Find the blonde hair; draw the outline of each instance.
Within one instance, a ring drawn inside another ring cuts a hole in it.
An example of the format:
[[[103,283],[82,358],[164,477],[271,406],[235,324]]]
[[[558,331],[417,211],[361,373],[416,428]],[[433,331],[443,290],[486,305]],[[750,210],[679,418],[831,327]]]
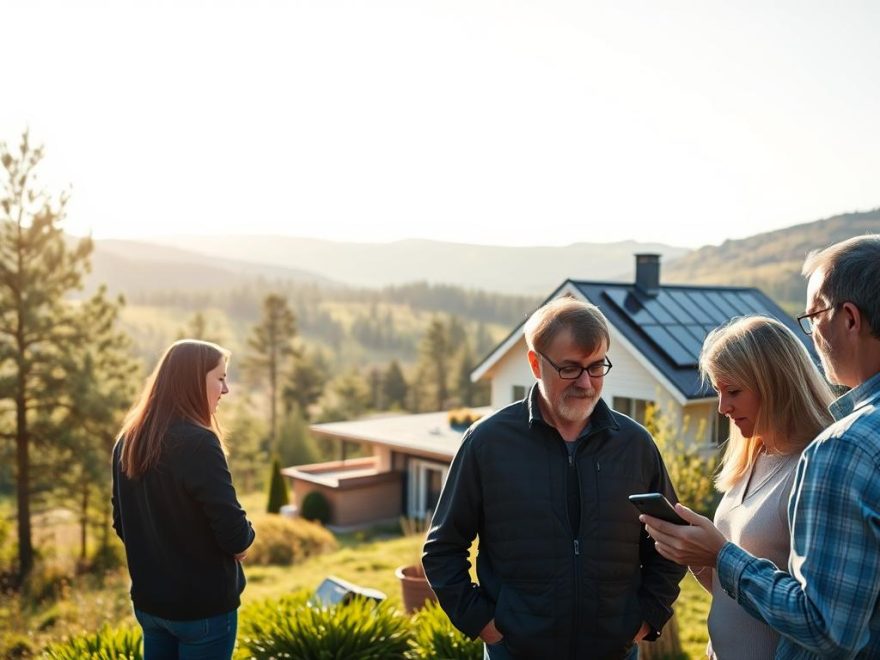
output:
[[[718,490],[726,492],[748,473],[754,463],[764,441],[772,439],[774,449],[785,454],[798,453],[833,420],[827,408],[833,399],[831,390],[821,376],[805,347],[791,330],[775,319],[762,316],[739,317],[712,331],[705,340],[700,355],[699,366],[702,377],[714,386],[722,381],[735,387],[752,391],[759,397],[759,407],[755,422],[755,430],[751,438],[746,438],[733,426],[716,480]]]
[[[122,470],[128,478],[140,477],[159,461],[166,433],[172,422],[176,420],[185,420],[212,430],[221,438],[221,432],[211,412],[207,398],[206,375],[220,364],[221,359],[228,363],[230,352],[214,343],[190,339],[184,339],[176,342],[168,348],[149,377],[139,398],[127,415],[120,432],[123,442],[120,460]]]
[[[588,352],[596,351],[604,342],[606,348],[610,347],[610,337],[606,320],[599,308],[594,305],[568,296],[549,301],[533,313],[525,324],[524,333],[527,344],[530,349],[539,352],[545,351],[561,331],[568,330],[572,333],[576,345]]]

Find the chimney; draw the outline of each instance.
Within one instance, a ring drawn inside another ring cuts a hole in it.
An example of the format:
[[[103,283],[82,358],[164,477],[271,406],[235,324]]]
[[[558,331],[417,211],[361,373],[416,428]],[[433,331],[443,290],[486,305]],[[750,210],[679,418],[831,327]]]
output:
[[[635,287],[642,293],[652,297],[658,295],[660,291],[660,254],[643,253],[635,255],[636,261],[636,270]]]

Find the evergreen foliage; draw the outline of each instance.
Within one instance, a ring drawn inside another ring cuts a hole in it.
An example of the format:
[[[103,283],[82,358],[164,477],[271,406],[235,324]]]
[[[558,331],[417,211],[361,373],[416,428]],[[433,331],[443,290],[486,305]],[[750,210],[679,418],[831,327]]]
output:
[[[255,375],[259,375],[268,384],[270,401],[270,436],[273,451],[277,450],[277,437],[278,425],[277,407],[279,391],[279,381],[290,360],[297,353],[292,343],[296,335],[296,319],[285,298],[277,294],[269,294],[263,301],[262,317],[259,323],[253,327],[248,342],[250,352],[244,363],[246,369]]]
[[[406,403],[408,388],[408,384],[401,368],[400,363],[396,360],[392,360],[382,375],[381,385],[382,399],[386,408],[404,408]]]
[[[112,328],[118,308],[107,301],[103,289],[84,305],[73,305],[67,297],[81,288],[83,276],[88,271],[92,242],[87,238],[70,245],[60,227],[69,197],[65,193],[54,199],[37,182],[36,170],[43,157],[43,147],[34,147],[25,131],[17,149],[10,149],[5,142],[0,143],[0,284],[0,401],[10,404],[0,409],[0,433],[14,441],[18,535],[18,575],[21,582],[33,567],[34,553],[31,526],[31,503],[34,487],[32,447],[39,444],[43,460],[58,452],[55,433],[79,408],[80,414],[96,415],[109,424],[107,409],[98,398],[74,391],[73,387],[90,389],[104,369],[116,369],[111,360],[102,364],[104,348],[115,355],[119,344]],[[97,335],[92,328],[93,322],[102,327]]]
[[[335,607],[320,607],[310,604],[305,592],[252,604],[243,609],[239,643],[247,657],[262,660],[281,658],[296,658],[300,660],[324,660],[334,658],[344,658],[354,660],[390,660],[406,658],[410,637],[409,620],[385,602],[379,603],[359,598]]]
[[[697,447],[687,444],[680,433],[676,431],[671,421],[654,404],[647,407],[645,426],[653,437],[660,451],[672,482],[680,501],[695,511],[711,518],[720,500],[721,495],[714,486],[714,476],[718,463],[718,453],[708,455]],[[689,421],[685,420],[685,428]],[[704,434],[698,433],[698,437]]]
[[[142,630],[136,626],[115,628],[106,625],[96,632],[78,635],[64,641],[52,644],[45,649],[43,657],[53,660],[142,660]]]
[[[330,503],[324,495],[318,491],[311,491],[304,496],[300,506],[300,513],[301,517],[307,520],[320,522],[323,526],[329,523],[332,514]]]
[[[436,601],[427,601],[416,614],[413,621],[413,635],[411,641],[411,649],[408,656],[414,660],[432,660],[440,658],[447,660],[481,660],[484,656],[484,648],[482,640],[469,638],[454,627],[446,614]]]
[[[278,514],[282,506],[289,504],[289,493],[287,484],[282,474],[278,458],[275,457],[272,462],[271,473],[269,485],[267,513]]]

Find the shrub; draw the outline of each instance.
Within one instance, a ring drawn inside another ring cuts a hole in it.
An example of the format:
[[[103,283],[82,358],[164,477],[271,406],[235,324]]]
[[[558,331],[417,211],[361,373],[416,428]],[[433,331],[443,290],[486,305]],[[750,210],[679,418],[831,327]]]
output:
[[[300,514],[302,518],[312,521],[317,521],[324,525],[329,522],[331,515],[331,509],[330,504],[326,497],[321,493],[317,491],[311,491],[303,497],[300,509]]]
[[[470,408],[458,408],[448,411],[447,416],[448,421],[451,427],[456,428],[465,428],[469,426],[480,419],[483,416]]]
[[[292,519],[272,514],[254,516],[252,520],[256,533],[255,541],[248,551],[247,563],[262,565],[289,565],[296,561],[331,550],[336,549],[336,540],[333,534],[320,525],[299,518]]]
[[[110,660],[114,659],[133,660],[142,660],[141,646],[142,640],[141,628],[135,627],[112,628],[105,625],[99,631],[75,636],[61,642],[52,644],[45,649],[43,657],[53,660]]]
[[[288,488],[283,476],[280,471],[280,466],[278,458],[275,458],[272,464],[269,487],[267,508],[267,512],[276,514],[280,512],[281,507],[289,503],[289,493]]]
[[[445,613],[437,603],[428,601],[424,606],[413,618],[413,634],[409,658],[423,660],[442,658],[446,660],[479,660],[483,658],[483,643],[479,638],[472,640],[455,628]]]
[[[646,427],[652,435],[662,455],[670,477],[680,501],[696,512],[711,517],[720,499],[720,494],[715,488],[713,478],[718,462],[717,453],[707,456],[697,447],[687,444],[683,438],[683,430],[687,428],[689,420],[685,418],[682,431],[676,431],[671,422],[657,407],[652,405],[646,411]],[[702,437],[702,433],[698,431],[697,436]]]
[[[243,608],[239,644],[246,656],[258,660],[274,658],[296,658],[300,660],[322,660],[332,658],[355,658],[359,660],[389,660],[406,658],[410,638],[409,621],[385,602],[378,604],[367,599],[357,598],[336,607],[320,607],[309,604],[306,593],[259,601]]]
[[[9,659],[20,658],[28,658],[36,655],[36,649],[32,640],[26,635],[19,633],[6,633],[4,632],[0,634],[0,657]]]

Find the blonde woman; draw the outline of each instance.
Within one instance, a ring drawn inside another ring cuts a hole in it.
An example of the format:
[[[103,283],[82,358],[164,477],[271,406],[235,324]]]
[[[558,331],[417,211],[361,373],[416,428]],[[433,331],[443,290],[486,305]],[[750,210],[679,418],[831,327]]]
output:
[[[144,632],[144,660],[175,658],[231,658],[236,637],[238,600],[246,582],[240,563],[255,534],[236,496],[214,415],[222,397],[229,392],[226,381],[229,352],[213,343],[183,339],[173,344],[164,354],[125,421],[113,453],[113,526],[125,545],[135,615]]]
[[[788,501],[801,451],[833,420],[827,408],[834,397],[818,372],[804,346],[790,330],[776,320],[760,316],[739,318],[713,331],[705,340],[700,357],[700,372],[719,393],[719,412],[731,420],[731,433],[715,484],[724,494],[715,514],[714,523],[725,537],[756,556],[769,559],[782,568],[788,565],[789,541]],[[713,568],[696,568],[692,569],[699,581],[713,596],[708,622],[710,640],[707,656],[723,660],[758,660],[774,658],[780,635],[750,615],[723,591]]]

